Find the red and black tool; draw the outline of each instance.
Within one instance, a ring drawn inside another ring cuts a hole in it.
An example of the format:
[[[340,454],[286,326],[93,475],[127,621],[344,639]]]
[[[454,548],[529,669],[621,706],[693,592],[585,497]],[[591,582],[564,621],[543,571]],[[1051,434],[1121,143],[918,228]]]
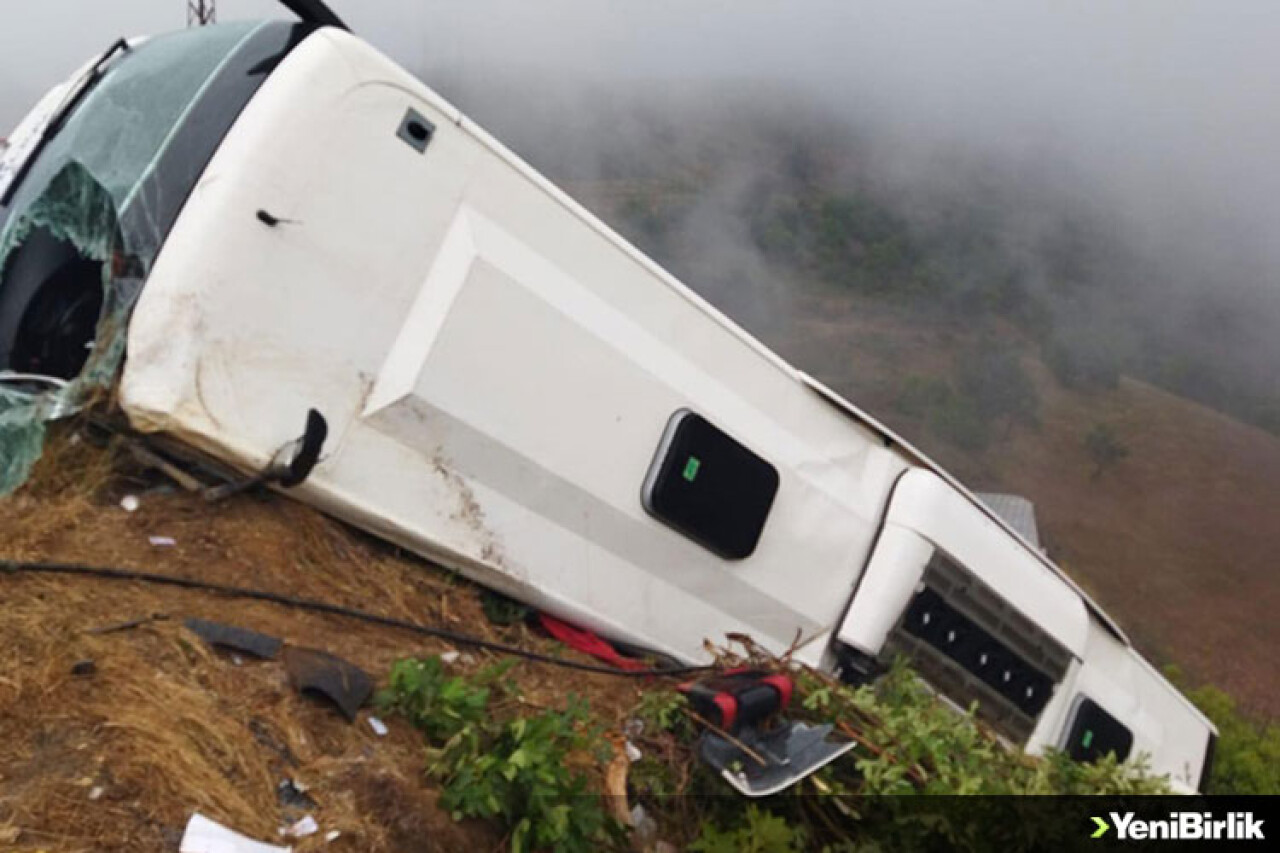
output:
[[[695,712],[713,725],[734,736],[743,728],[756,726],[788,707],[793,690],[793,683],[789,677],[780,673],[742,668],[728,671],[707,679],[680,685],[677,689],[687,697]]]

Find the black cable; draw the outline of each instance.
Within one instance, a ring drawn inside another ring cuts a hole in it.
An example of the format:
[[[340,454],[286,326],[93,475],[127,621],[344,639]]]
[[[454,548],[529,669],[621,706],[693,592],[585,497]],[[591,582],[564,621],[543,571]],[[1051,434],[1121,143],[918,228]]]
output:
[[[183,577],[88,565],[5,560],[0,560],[0,572],[8,574],[54,574],[166,585],[270,602],[280,605],[336,615],[403,630],[493,652],[522,657],[533,661],[586,672],[625,677],[654,677],[684,675],[712,670],[714,667],[706,665],[634,670],[628,670],[580,662],[527,650],[507,644],[487,640],[447,629],[423,625],[317,600],[301,598],[256,589],[219,584]]]

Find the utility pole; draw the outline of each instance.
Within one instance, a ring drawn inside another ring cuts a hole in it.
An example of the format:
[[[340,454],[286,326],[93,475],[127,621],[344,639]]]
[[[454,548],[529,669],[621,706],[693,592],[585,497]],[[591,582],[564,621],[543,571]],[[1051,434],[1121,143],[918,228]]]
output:
[[[216,23],[216,5],[215,0],[187,0],[187,27],[200,26]]]

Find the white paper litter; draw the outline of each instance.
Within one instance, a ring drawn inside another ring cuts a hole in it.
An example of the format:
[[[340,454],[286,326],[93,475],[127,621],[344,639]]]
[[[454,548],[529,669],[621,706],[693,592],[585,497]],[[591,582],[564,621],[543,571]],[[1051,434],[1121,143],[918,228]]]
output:
[[[150,544],[155,547],[172,547],[177,545],[175,538],[167,536],[153,536],[155,535],[149,537]]]
[[[341,836],[341,832],[337,830],[332,830],[325,835],[325,839],[326,843],[331,843],[335,840]]]
[[[385,723],[375,716],[370,716],[368,719],[368,724],[373,731],[380,737],[387,735],[389,730]]]
[[[457,651],[449,651],[440,654],[440,659],[446,664],[453,664],[459,659],[460,653]]]
[[[135,495],[130,494],[123,497],[119,505],[127,512],[135,512],[140,506],[140,499]]]
[[[294,838],[303,838],[311,835],[317,832],[319,828],[318,824],[312,815],[308,814],[296,822],[285,831],[285,834]]]
[[[641,750],[628,740],[625,744],[625,752],[630,762],[638,762],[643,756]]]
[[[198,813],[194,813],[188,823],[180,844],[179,853],[291,853],[292,848],[261,843],[228,829]]]

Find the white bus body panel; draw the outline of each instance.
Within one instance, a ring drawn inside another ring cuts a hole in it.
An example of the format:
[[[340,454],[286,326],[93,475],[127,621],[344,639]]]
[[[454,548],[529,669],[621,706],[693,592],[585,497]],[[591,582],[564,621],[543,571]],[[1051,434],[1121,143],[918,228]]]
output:
[[[738,631],[779,652],[800,640],[798,659],[831,668],[832,638],[874,655],[900,616],[933,550],[942,548],[1073,655],[1068,675],[1042,713],[1028,747],[1058,746],[1078,691],[1091,691],[1138,734],[1134,750],[1154,753],[1156,769],[1189,781],[1199,772],[1211,725],[1129,648],[1123,636],[1071,582],[953,481],[858,410],[791,367],[654,264],[407,73],[350,34],[326,28],[306,38],[271,74],[222,142],[166,240],[131,318],[119,399],[137,429],[167,433],[251,472],[300,432],[308,408],[320,410],[331,428],[322,461],[294,494],[311,504],[545,610],[615,638],[691,661],[706,660],[704,641]],[[682,407],[694,410],[777,467],[781,482],[757,549],[744,560],[726,561],[650,517],[640,491],[669,417]],[[435,125],[430,145],[420,154],[395,133],[411,108]]]
[[[269,78],[225,139],[169,236],[131,320],[121,402],[137,427],[167,431],[251,470],[264,465],[279,446],[298,434],[307,408],[319,409],[331,425],[326,457],[301,489],[305,498],[492,585],[610,635],[689,659],[704,658],[703,639],[741,630],[776,650],[834,629],[872,543],[884,492],[907,463],[797,380],[794,370],[649,261],[407,74],[347,33],[325,30],[305,40]],[[726,562],[648,516],[639,492],[669,415],[684,406],[695,410],[778,467],[782,481],[758,549],[746,560]],[[418,154],[394,133],[410,107],[436,125],[427,153]],[[285,221],[273,229],[255,218],[259,209]]]

